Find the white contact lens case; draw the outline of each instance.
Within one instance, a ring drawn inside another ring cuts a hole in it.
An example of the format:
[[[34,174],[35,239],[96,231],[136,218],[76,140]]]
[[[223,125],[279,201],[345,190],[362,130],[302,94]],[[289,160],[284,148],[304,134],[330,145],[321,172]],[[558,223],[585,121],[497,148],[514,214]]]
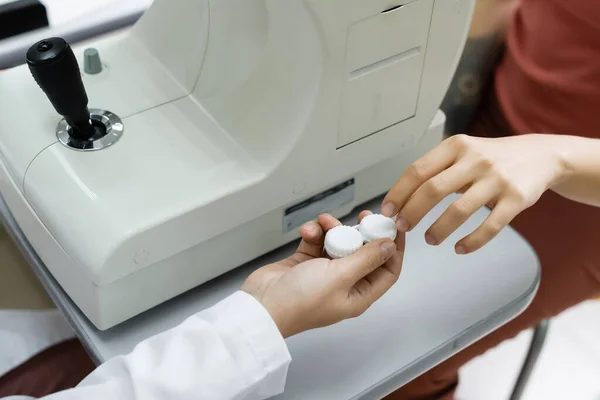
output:
[[[365,243],[375,240],[382,239],[388,239],[395,240],[397,233],[397,229],[394,220],[379,214],[373,214],[363,218],[363,219],[358,227],[358,230],[364,239]]]
[[[395,240],[397,233],[397,229],[394,220],[379,214],[373,214],[364,218],[359,225],[354,227],[346,226],[339,226],[334,228],[327,232],[325,239],[325,251],[333,259],[343,258],[351,255],[362,247],[366,243],[380,239],[388,239]]]
[[[335,259],[347,257],[355,252],[363,246],[363,238],[359,231],[353,227],[347,226],[338,226],[328,231],[325,238],[325,250],[329,256]]]

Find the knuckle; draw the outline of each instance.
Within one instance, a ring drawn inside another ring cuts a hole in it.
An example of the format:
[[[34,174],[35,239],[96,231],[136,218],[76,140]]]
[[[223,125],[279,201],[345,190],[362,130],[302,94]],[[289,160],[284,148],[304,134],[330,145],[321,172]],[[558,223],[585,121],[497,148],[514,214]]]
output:
[[[400,272],[392,272],[391,275],[391,277],[389,281],[390,283],[390,288],[399,280],[400,276]]]
[[[452,136],[448,139],[448,143],[452,145],[453,146],[461,148],[469,146],[472,138],[465,134],[459,134]]]
[[[359,317],[363,315],[369,308],[371,304],[367,301],[364,301],[357,307],[356,312],[356,316]]]
[[[504,227],[503,225],[497,222],[489,222],[484,225],[486,236],[490,237],[490,238],[495,236],[500,233],[500,232]]]
[[[465,199],[460,199],[455,202],[449,207],[450,214],[457,219],[462,219],[469,216],[471,214],[471,210],[472,206],[470,201]]]
[[[491,169],[492,175],[495,176],[498,182],[501,186],[501,187],[508,188],[512,188],[513,186],[513,180],[503,171],[496,166],[493,166]]]
[[[426,165],[421,161],[420,160],[413,162],[408,168],[408,173],[414,178],[418,180],[423,180],[426,176]]]
[[[523,208],[525,208],[531,205],[530,203],[531,203],[527,192],[523,189],[522,188],[512,184],[509,184],[511,196],[517,205]]]
[[[337,273],[339,278],[339,282],[344,286],[351,284],[353,284],[355,280],[355,272],[350,268],[339,268]]]
[[[347,318],[357,318],[364,314],[365,310],[363,310],[363,306],[361,305],[356,305],[352,307],[351,306],[347,313]]]
[[[497,170],[497,166],[495,164],[493,160],[492,160],[488,157],[482,154],[479,154],[478,157],[476,165],[477,168],[487,171],[491,171],[494,175],[501,175],[500,171]]]
[[[374,248],[374,249],[367,254],[366,259],[366,263],[367,265],[372,267],[376,267],[382,264],[382,257],[379,251],[379,250]]]
[[[423,186],[424,190],[429,197],[433,197],[438,198],[443,195],[444,191],[443,184],[440,180],[441,179],[435,179],[435,178],[430,180]]]

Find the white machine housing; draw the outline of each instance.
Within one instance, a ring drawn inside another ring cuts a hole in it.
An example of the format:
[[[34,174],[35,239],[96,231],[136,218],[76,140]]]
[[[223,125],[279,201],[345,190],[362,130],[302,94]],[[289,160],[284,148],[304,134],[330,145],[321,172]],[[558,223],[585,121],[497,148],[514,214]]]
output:
[[[474,1],[466,0],[156,0],[136,25],[124,35],[94,43],[106,67],[100,74],[83,76],[91,107],[112,111],[124,120],[124,135],[114,146],[95,152],[77,152],[57,142],[55,131],[60,118],[24,65],[0,74],[0,190],[14,217],[43,262],[65,291],[99,330],[107,329],[297,238],[299,225],[325,211],[340,217],[359,205],[387,191],[408,164],[442,139],[444,115],[437,110],[454,72],[466,39]],[[81,62],[84,48],[74,49]]]

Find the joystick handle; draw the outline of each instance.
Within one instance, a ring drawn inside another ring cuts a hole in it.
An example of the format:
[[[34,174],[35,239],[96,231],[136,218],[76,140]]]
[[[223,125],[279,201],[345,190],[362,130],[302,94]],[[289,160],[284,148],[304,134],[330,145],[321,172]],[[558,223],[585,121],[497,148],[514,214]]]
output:
[[[79,140],[88,140],[95,134],[90,121],[90,113],[88,107],[88,98],[84,87],[76,57],[68,43],[63,38],[50,38],[39,41],[28,49],[26,56],[26,60],[33,78],[44,92],[57,112],[64,117],[70,127],[69,136]]]

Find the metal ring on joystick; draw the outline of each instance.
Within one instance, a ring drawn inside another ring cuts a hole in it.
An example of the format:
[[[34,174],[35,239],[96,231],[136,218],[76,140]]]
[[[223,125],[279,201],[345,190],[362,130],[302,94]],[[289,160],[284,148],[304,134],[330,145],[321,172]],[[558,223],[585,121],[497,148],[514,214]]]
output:
[[[26,59],[30,71],[33,77],[47,97],[57,113],[64,117],[55,130],[59,141],[68,148],[81,151],[96,151],[109,147],[118,141],[122,136],[124,129],[121,119],[112,112],[100,109],[88,109],[88,99],[77,60],[70,45],[62,38],[55,37],[42,40],[31,46],[27,52]]]
[[[65,119],[61,120],[57,127],[56,132],[59,141],[65,146],[78,151],[96,151],[109,147],[118,141],[124,133],[124,126],[120,118],[115,114],[107,110],[95,109],[90,109],[90,120],[95,134],[90,138],[85,140],[77,139],[70,134],[71,128]]]

